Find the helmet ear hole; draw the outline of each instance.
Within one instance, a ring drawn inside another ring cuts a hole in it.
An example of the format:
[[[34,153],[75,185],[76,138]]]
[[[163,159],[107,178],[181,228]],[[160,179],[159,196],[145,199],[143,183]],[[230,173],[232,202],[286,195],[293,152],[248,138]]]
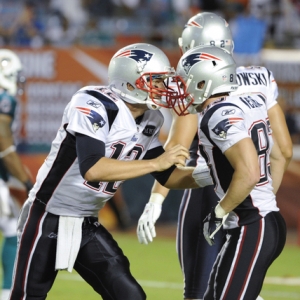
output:
[[[199,82],[198,81],[197,88],[199,89],[203,89],[205,85],[205,81],[203,80]]]
[[[133,91],[135,88],[128,82],[127,81],[127,85],[126,85],[128,90],[131,91]]]

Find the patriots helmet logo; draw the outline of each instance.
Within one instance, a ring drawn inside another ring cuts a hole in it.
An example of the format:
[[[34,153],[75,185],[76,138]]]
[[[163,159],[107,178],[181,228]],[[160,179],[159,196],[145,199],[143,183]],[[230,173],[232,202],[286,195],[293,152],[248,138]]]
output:
[[[181,63],[186,74],[188,74],[192,66],[199,62],[207,60],[214,61],[221,61],[221,59],[213,55],[206,53],[202,53],[198,52],[200,53],[195,53],[187,56],[187,57],[183,59]]]
[[[118,57],[125,57],[130,58],[136,61],[140,70],[143,70],[148,62],[150,61],[154,54],[144,50],[135,49],[137,50],[127,50],[115,56]]]
[[[227,133],[230,127],[234,124],[244,119],[237,117],[234,118],[229,118],[225,119],[220,122],[212,129],[214,133],[224,139],[226,139],[227,135]]]
[[[106,123],[102,116],[95,111],[91,109],[83,107],[76,107],[81,113],[85,114],[91,123],[94,131],[95,132],[100,128],[102,128]]]
[[[196,22],[197,21],[192,20],[190,21],[186,24],[186,27],[191,26],[189,27],[194,27],[203,28],[203,26]]]

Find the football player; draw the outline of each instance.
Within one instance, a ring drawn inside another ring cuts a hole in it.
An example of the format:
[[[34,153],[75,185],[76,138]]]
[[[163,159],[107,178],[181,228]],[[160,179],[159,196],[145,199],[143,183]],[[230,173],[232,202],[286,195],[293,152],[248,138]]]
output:
[[[185,82],[182,88],[185,101],[173,102],[174,107],[179,106],[182,113],[187,112],[198,115],[199,152],[206,161],[217,196],[220,200],[204,220],[203,233],[209,245],[214,245],[214,236],[222,226],[226,231],[226,241],[219,253],[214,263],[203,299],[207,300],[216,299],[257,299],[261,290],[266,273],[271,264],[280,254],[284,247],[286,239],[286,224],[279,211],[275,195],[280,185],[284,170],[285,160],[276,142],[273,142],[268,113],[267,99],[268,95],[259,92],[246,93],[235,95],[229,94],[238,88],[236,77],[236,65],[229,52],[218,47],[210,46],[197,46],[185,53],[180,60],[177,67],[177,72]]]
[[[19,155],[17,154],[13,136],[12,125],[15,117],[15,113],[18,101],[17,98],[19,75],[22,69],[22,65],[20,59],[13,51],[6,49],[0,49],[0,226],[3,236],[2,257],[3,279],[2,283],[1,300],[7,300],[12,281],[13,266],[17,247],[17,219],[19,212],[19,204],[12,200],[7,182],[11,175],[23,183],[25,189],[29,191],[32,185],[29,175],[21,162]]]
[[[98,221],[98,212],[113,195],[124,180],[150,173],[162,184],[170,188],[175,187],[192,188],[198,186],[192,176],[193,168],[177,168],[175,164],[184,166],[185,160],[189,155],[188,150],[180,145],[175,146],[165,152],[158,139],[159,132],[163,122],[163,115],[158,109],[162,106],[168,106],[169,98],[178,95],[168,85],[168,79],[173,79],[175,74],[166,55],[158,48],[149,44],[139,43],[124,47],[113,56],[108,67],[109,86],[86,86],[74,94],[64,111],[61,124],[48,156],[39,170],[36,181],[22,209],[18,224],[19,246],[15,262],[15,271],[10,299],[45,299],[53,284],[58,271],[66,269],[71,272],[73,268],[105,300],[146,299],[144,291],[132,275],[129,266],[129,261],[111,235]]]
[[[184,192],[179,211],[177,234],[177,251],[184,278],[184,299],[202,299],[205,291],[209,275],[214,261],[223,244],[225,235],[222,229],[214,236],[214,247],[209,247],[202,233],[203,229],[203,219],[217,203],[218,199],[211,184],[211,179],[208,169],[202,169],[203,187],[198,189],[188,190]],[[271,71],[263,67],[238,67],[236,71],[239,87],[234,93],[240,94],[244,93],[259,92],[267,96],[267,108],[273,134],[278,143],[286,162],[284,168],[286,169],[292,156],[292,143],[283,112],[277,102],[278,90],[276,82]],[[192,17],[187,23],[179,40],[179,45],[182,53],[198,45],[210,45],[222,48],[233,54],[234,46],[230,29],[228,23],[222,18],[214,13],[202,12]],[[190,159],[186,164],[191,166],[207,164],[198,150],[197,121],[197,115],[191,113],[181,117],[174,113],[172,124],[168,139],[164,147],[167,149],[178,143],[190,148]],[[169,192],[166,188],[155,182],[151,196],[144,212],[140,218],[137,229],[139,241],[145,244],[151,242],[156,235],[154,224],[160,215],[163,201]],[[184,115],[185,113],[180,112],[177,105],[177,113]]]

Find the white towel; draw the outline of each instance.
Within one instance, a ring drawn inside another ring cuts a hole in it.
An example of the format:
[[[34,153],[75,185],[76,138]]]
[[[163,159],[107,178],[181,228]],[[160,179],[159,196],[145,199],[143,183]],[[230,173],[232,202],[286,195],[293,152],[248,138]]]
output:
[[[56,259],[55,270],[68,270],[71,274],[76,259],[77,257],[81,242],[82,236],[82,225],[84,218],[82,217],[78,217],[60,216],[59,219],[56,255]]]

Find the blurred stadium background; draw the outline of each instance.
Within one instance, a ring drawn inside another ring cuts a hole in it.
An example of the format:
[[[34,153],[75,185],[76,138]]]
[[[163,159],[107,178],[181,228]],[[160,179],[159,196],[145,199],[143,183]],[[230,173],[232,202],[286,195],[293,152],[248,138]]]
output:
[[[232,29],[235,46],[234,57],[239,65],[253,64],[266,66],[273,72],[279,88],[279,96],[278,100],[284,111],[294,145],[294,157],[284,177],[282,185],[278,193],[278,203],[288,225],[290,239],[294,245],[300,244],[300,89],[300,0],[104,0],[43,0],[0,0],[0,47],[14,49],[23,62],[26,81],[23,92],[20,96],[20,103],[15,130],[16,142],[23,161],[34,176],[47,154],[60,123],[63,110],[73,93],[83,86],[107,84],[107,68],[110,58],[120,48],[133,42],[148,42],[162,48],[169,57],[172,65],[176,67],[180,54],[177,42],[186,21],[197,12],[211,11],[223,16],[229,23]],[[153,180],[149,175],[123,183],[122,193],[127,204],[132,222],[131,230],[134,230],[138,219],[148,199]],[[163,211],[158,223],[174,236],[178,209],[182,191],[172,191],[164,203]],[[108,229],[116,229],[117,219],[108,205],[100,212],[100,219]],[[161,134],[162,143],[166,138],[170,124],[170,114],[163,109],[166,121]],[[25,196],[13,187],[14,194],[19,197]]]

